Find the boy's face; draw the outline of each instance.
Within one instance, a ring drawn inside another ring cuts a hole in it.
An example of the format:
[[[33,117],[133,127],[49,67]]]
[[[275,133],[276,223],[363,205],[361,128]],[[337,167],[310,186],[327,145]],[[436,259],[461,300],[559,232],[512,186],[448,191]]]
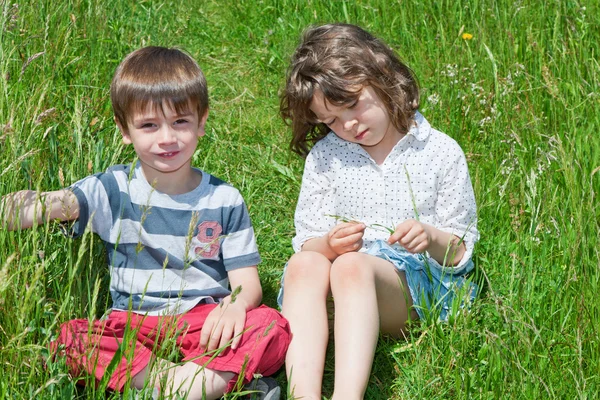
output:
[[[171,173],[183,173],[183,175],[176,175],[184,178],[191,170],[191,158],[195,151],[198,138],[205,134],[205,125],[208,113],[199,118],[195,108],[189,107],[189,111],[180,114],[167,104],[163,104],[162,110],[149,104],[146,108],[139,112],[134,112],[128,120],[126,129],[118,124],[125,144],[132,144],[140,160],[146,179],[150,182]]]

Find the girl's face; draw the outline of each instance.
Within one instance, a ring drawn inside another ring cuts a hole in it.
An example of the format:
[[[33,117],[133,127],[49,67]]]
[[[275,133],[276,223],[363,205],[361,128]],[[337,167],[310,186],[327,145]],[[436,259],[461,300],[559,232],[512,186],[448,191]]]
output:
[[[390,152],[395,145],[404,135],[400,134],[392,124],[385,106],[375,91],[371,86],[366,86],[361,91],[356,102],[349,105],[337,106],[330,103],[320,90],[316,90],[309,109],[315,114],[319,121],[325,124],[338,136],[347,141],[359,144],[373,157],[373,152],[380,154],[385,153],[384,157]]]

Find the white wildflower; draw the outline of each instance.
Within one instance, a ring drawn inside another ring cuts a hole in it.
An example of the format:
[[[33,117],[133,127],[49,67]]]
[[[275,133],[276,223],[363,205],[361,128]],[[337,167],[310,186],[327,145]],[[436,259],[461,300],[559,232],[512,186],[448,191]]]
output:
[[[434,93],[427,97],[428,102],[432,105],[434,106],[438,104],[440,100],[440,96],[436,93]]]

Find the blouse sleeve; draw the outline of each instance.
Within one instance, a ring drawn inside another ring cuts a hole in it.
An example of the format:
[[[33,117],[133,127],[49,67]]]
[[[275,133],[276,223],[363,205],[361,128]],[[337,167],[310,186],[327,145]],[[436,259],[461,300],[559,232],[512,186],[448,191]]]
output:
[[[300,193],[295,213],[294,219],[296,234],[292,241],[293,248],[295,252],[301,251],[302,246],[307,240],[323,236],[335,225],[335,218],[331,217],[335,212],[334,197],[335,190],[328,173],[329,169],[329,163],[323,156],[318,154],[318,150],[314,147],[306,158]]]
[[[474,246],[479,237],[479,233],[477,229],[477,219],[475,198],[464,153],[457,143],[453,142],[455,148],[448,152],[450,156],[446,162],[446,166],[438,192],[438,196],[436,204],[436,213],[439,223],[438,229],[453,234],[464,240],[466,251],[460,262],[454,269],[453,273],[460,273],[467,268],[473,253]]]

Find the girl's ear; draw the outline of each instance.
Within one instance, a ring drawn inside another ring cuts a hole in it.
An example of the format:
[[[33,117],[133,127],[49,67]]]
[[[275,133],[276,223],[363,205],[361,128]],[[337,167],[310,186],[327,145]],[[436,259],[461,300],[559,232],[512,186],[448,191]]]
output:
[[[132,143],[130,135],[128,133],[127,129],[123,127],[116,117],[114,117],[114,120],[122,136],[122,140],[124,144],[128,145]]]

